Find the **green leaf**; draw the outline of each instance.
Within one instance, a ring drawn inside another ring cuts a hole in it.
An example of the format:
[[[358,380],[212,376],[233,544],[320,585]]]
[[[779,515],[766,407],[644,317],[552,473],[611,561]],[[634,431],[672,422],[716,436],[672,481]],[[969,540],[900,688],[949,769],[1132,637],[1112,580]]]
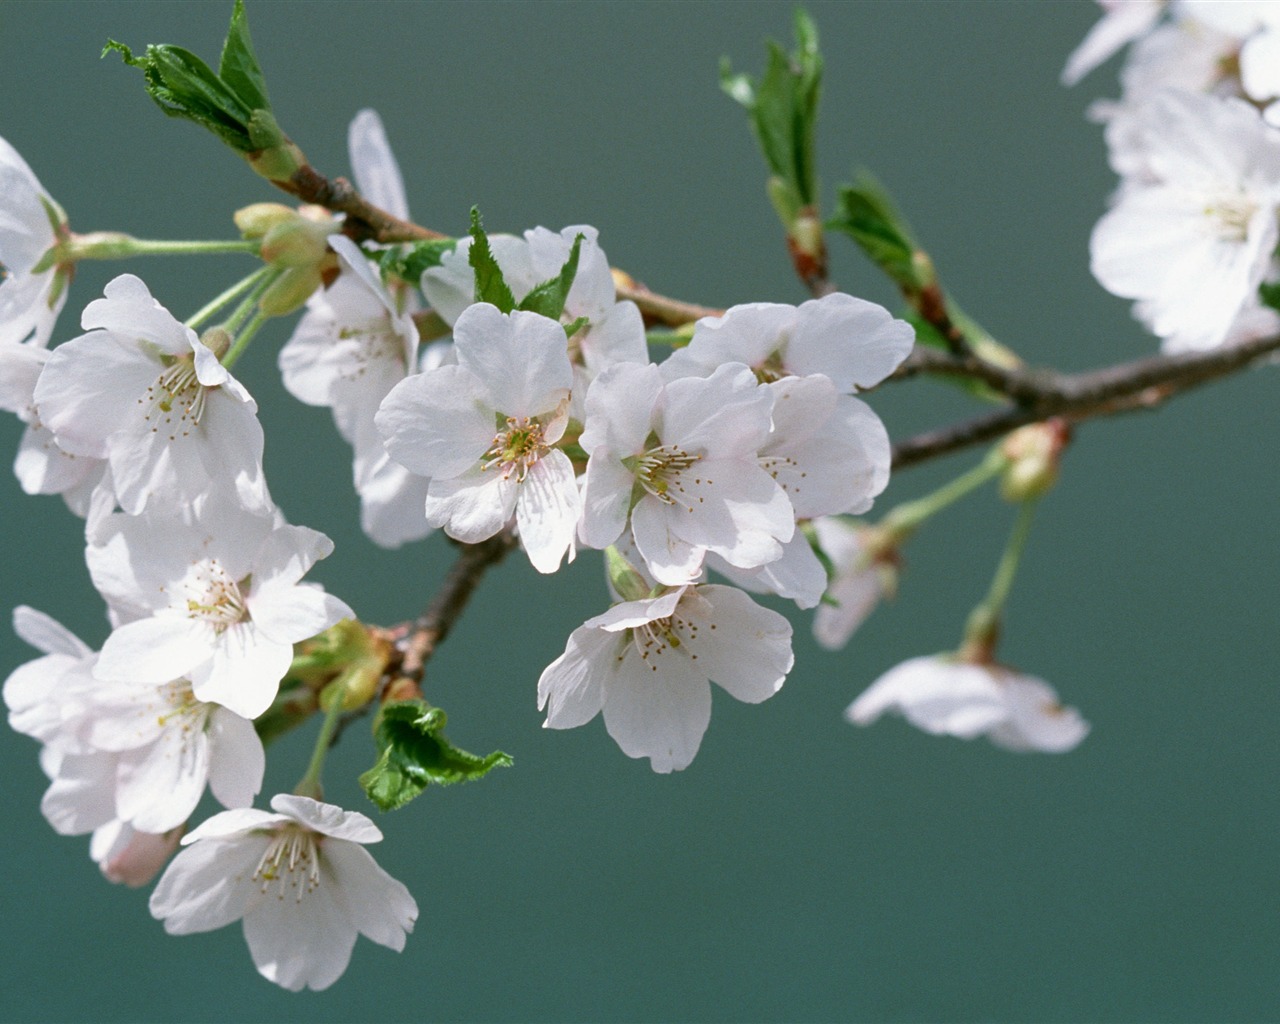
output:
[[[1270,308],[1280,311],[1280,282],[1264,282],[1259,285],[1258,293],[1259,298],[1262,303]]]
[[[720,82],[723,91],[748,110],[751,123],[772,176],[777,177],[790,195],[786,206],[816,206],[818,193],[815,156],[817,111],[823,66],[815,23],[803,10],[798,9],[795,18],[796,51],[789,55],[775,42],[770,41],[765,71],[758,85],[747,75],[732,73],[727,57],[721,61]]]
[[[248,131],[250,112],[199,57],[180,47],[165,45],[149,45],[141,57],[136,57],[126,45],[110,39],[103,53],[120,52],[126,64],[142,69],[146,91],[166,115],[194,121],[211,131],[237,151],[244,152],[252,148]]]
[[[826,227],[846,233],[878,267],[905,292],[917,293],[933,281],[929,265],[916,257],[918,247],[905,220],[898,211],[887,192],[869,172],[860,170],[855,173],[854,184],[839,187],[836,214]]]
[[[510,756],[500,751],[481,757],[462,751],[449,743],[441,733],[446,721],[445,713],[421,700],[408,700],[383,705],[375,732],[375,741],[382,751],[375,765],[359,777],[360,783],[371,800],[383,811],[398,809],[422,793],[429,784],[446,785],[480,778],[496,767],[506,767],[512,764]]]
[[[472,207],[470,232],[473,242],[468,251],[468,261],[475,273],[475,301],[491,303],[504,313],[509,313],[517,307],[514,297],[493,254],[486,235],[482,227],[478,207]]]
[[[424,271],[432,267],[440,265],[443,255],[454,250],[457,240],[449,239],[432,239],[421,242],[397,246],[379,251],[377,255],[380,269],[384,276],[393,275],[417,286]]]
[[[141,56],[136,56],[127,45],[110,39],[102,53],[119,52],[126,64],[142,70],[147,92],[167,115],[187,119],[205,127],[238,152],[251,153],[287,142],[271,116],[265,83],[250,41],[242,0],[236,0],[228,33],[221,56],[219,71],[216,75],[201,58],[181,47],[168,44],[148,45]]]
[[[537,313],[554,320],[559,320],[563,312],[567,297],[577,273],[581,243],[585,236],[579,233],[575,238],[568,258],[557,277],[537,285],[519,302],[518,309]]]
[[[270,108],[265,81],[253,50],[242,0],[235,0],[231,22],[220,60],[219,76],[238,96],[250,110]]]

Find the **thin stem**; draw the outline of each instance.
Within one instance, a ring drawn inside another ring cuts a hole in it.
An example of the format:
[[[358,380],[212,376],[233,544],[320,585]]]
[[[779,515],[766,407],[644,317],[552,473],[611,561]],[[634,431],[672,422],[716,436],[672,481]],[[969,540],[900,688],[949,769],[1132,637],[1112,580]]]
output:
[[[155,240],[139,239],[122,232],[92,232],[72,236],[65,246],[65,258],[72,261],[83,260],[110,260],[152,255],[196,255],[238,253],[258,253],[261,242],[254,240]]]
[[[910,536],[929,518],[991,480],[1003,470],[1009,461],[997,447],[991,451],[983,461],[930,494],[895,507],[882,521],[881,527],[894,535],[895,540],[904,540]]]
[[[272,268],[268,266],[263,266],[224,291],[195,313],[185,322],[185,326],[195,330],[218,311],[248,291],[265,276],[271,272]]]
[[[293,791],[297,794],[317,799],[322,798],[322,788],[320,778],[328,751],[343,710],[343,690],[338,686],[334,691],[314,747],[306,772]]]
[[[1030,532],[1037,500],[1033,499],[1022,502],[1020,506],[1014,525],[998,566],[984,604],[994,617],[999,617],[1010,591]]]
[[[986,597],[970,614],[960,652],[961,659],[979,664],[987,664],[992,661],[999,632],[1002,611],[1012,587],[1031,527],[1037,499],[1030,499],[1021,503],[1017,516]]]
[[[223,366],[230,369],[243,353],[254,336],[262,326],[270,317],[260,311],[258,311],[239,333],[233,345],[222,359]]]

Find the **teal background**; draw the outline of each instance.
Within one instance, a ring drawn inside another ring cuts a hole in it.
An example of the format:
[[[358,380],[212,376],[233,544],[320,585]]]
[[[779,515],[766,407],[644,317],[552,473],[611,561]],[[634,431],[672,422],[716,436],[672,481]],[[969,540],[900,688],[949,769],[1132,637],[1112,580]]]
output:
[[[710,729],[690,770],[664,778],[619,753],[599,721],[570,732],[541,731],[534,684],[572,629],[607,603],[596,554],[542,579],[518,556],[495,572],[429,670],[428,695],[450,713],[450,737],[471,750],[507,749],[517,764],[473,786],[433,792],[379,823],[387,835],[376,856],[417,895],[421,918],[402,956],[361,940],[346,976],[325,994],[288,995],[256,976],[237,928],[174,940],[147,914],[145,893],[108,886],[86,856],[87,838],[55,837],[37,809],[45,783],[26,737],[1,735],[0,1017],[9,1020],[1001,1020],[1277,1020],[1277,687],[1275,402],[1270,369],[1186,396],[1162,411],[1084,426],[1066,457],[1061,487],[1044,504],[1010,606],[1002,657],[1050,681],[1094,723],[1092,735],[1070,756],[1012,755],[984,744],[928,737],[895,720],[857,731],[840,718],[846,703],[898,660],[951,647],[992,573],[1012,512],[985,492],[938,520],[912,544],[902,591],[837,655],[818,650],[795,612],[797,666],[776,698],[749,708],[717,692]],[[345,126],[360,106],[381,111],[420,223],[457,233],[475,202],[493,231],[593,223],[611,260],[666,293],[721,306],[749,300],[802,301],[763,192],[763,169],[741,112],[716,87],[719,55],[758,72],[766,36],[790,40],[789,3],[445,4],[249,3],[252,31],[280,121],[323,171],[346,174]],[[1151,353],[1155,345],[1087,272],[1087,238],[1114,183],[1086,103],[1115,91],[1114,64],[1071,91],[1056,84],[1063,59],[1098,15],[1093,3],[972,3],[812,3],[827,58],[820,155],[827,195],[855,164],[870,165],[895,194],[964,307],[1031,362],[1075,370]],[[0,132],[22,152],[78,230],[125,229],[143,237],[229,237],[234,207],[277,197],[211,136],[160,115],[118,58],[96,59],[105,40],[180,43],[214,61],[230,3],[9,3],[0,8]],[[270,485],[291,520],[325,530],[338,548],[313,574],[372,622],[396,622],[422,607],[451,557],[441,538],[385,553],[360,536],[347,456],[325,411],[302,407],[282,390],[273,363],[290,327],[267,329],[236,369],[262,407]],[[0,605],[34,604],[98,645],[108,629],[82,563],[81,525],[54,499],[28,499],[1,477]],[[57,335],[72,336],[79,310],[122,268],[137,273],[182,317],[249,267],[229,258],[82,267]],[[971,403],[939,382],[888,387],[871,397],[896,437],[970,413]],[[327,775],[332,799],[369,811],[353,779],[373,758],[365,730],[353,728],[334,752]],[[834,276],[846,290],[889,303],[893,296],[848,244],[833,238]],[[880,507],[918,495],[974,463],[976,451],[896,476]],[[300,774],[313,731],[273,748],[266,792],[288,789]],[[0,674],[34,654],[6,631],[0,637]],[[17,444],[19,426],[0,423],[0,448]]]

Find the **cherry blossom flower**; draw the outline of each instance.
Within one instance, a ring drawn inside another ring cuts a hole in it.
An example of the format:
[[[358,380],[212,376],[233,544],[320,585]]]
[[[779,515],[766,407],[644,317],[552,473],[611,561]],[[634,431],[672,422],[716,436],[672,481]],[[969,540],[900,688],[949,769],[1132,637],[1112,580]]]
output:
[[[950,735],[967,740],[983,734],[995,745],[1014,751],[1067,752],[1079,744],[1090,729],[1077,710],[1060,705],[1056,692],[1044,681],[995,665],[973,664],[944,655],[912,658],[885,673],[848,707],[845,717],[854,724],[868,725],[887,712],[897,712],[918,728],[935,735]]]
[[[785,377],[822,374],[830,378],[843,394],[874,386],[890,374],[910,352],[916,339],[914,329],[879,305],[839,292],[795,306],[772,303],[753,303],[732,307],[721,317],[707,317],[698,321],[688,346],[677,351],[660,365],[667,381],[683,376],[706,376],[728,361],[746,363],[764,383]]]
[[[607,731],[629,757],[649,757],[654,772],[667,773],[687,767],[696,755],[710,718],[712,680],[741,702],[758,703],[777,693],[792,665],[791,627],[781,615],[758,605],[738,589],[719,585],[680,586],[654,598],[620,603],[572,632],[564,653],[543,672],[538,683],[539,709],[547,709],[545,727],[563,729],[583,725],[602,711]]]
[[[233,489],[247,506],[264,509],[268,503],[261,467],[263,439],[254,401],[209,348],[156,301],[139,278],[123,274],[107,284],[103,297],[86,306],[81,325],[89,332],[54,349],[34,390],[39,419],[54,435],[59,447],[70,454],[108,460],[118,501],[123,511],[136,516],[157,493],[171,506],[188,505],[214,488]]]
[[[161,684],[189,678],[195,700],[223,705],[243,718],[254,719],[269,707],[292,660],[294,643],[313,637],[353,613],[343,602],[301,579],[314,563],[332,552],[332,541],[315,530],[285,524],[275,515],[254,514],[210,502],[197,506],[190,518],[178,515],[109,516],[86,553],[91,575],[119,623],[103,646],[94,673],[106,682]]]
[[[104,876],[111,882],[137,889],[151,881],[178,847],[183,830],[180,826],[160,835],[141,832],[124,822],[117,820],[95,829],[90,843],[90,856],[99,866]]]
[[[1240,100],[1169,91],[1160,93],[1142,112],[1147,166],[1154,180],[1135,181],[1121,191],[1115,206],[1096,226],[1091,241],[1092,269],[1101,284],[1115,295],[1139,300],[1134,312],[1162,339],[1165,352],[1213,348],[1220,345],[1239,315],[1257,302],[1256,289],[1272,269],[1272,255],[1278,242],[1277,203],[1280,198],[1280,136],[1266,126],[1256,111]]]
[[[0,347],[25,342],[43,346],[48,343],[57,317],[66,299],[67,272],[55,264],[36,273],[36,268],[50,249],[59,242],[58,234],[65,229],[65,215],[43,188],[25,161],[7,141],[0,137]]]
[[[635,544],[655,580],[673,586],[697,579],[708,551],[719,555],[732,566],[749,569],[777,560],[795,531],[794,513],[785,490],[761,464],[760,450],[769,440],[773,396],[742,363],[727,363],[708,377],[682,377],[664,384],[658,367],[619,363],[595,380],[587,397],[587,422],[579,443],[589,455],[583,495],[584,509],[580,537],[589,547],[604,548],[616,541],[630,519]]]
[[[430,479],[425,505],[426,520],[458,540],[471,544],[495,535],[515,516],[522,544],[536,570],[554,573],[567,553],[572,559],[574,534],[581,505],[573,467],[566,454],[554,447],[564,433],[573,374],[567,357],[565,332],[559,323],[530,312],[503,313],[485,302],[468,306],[454,327],[456,365],[442,366],[405,378],[386,397],[375,419],[391,457],[412,472]]]
[[[400,952],[417,918],[417,905],[403,884],[386,874],[363,846],[381,840],[382,834],[367,816],[303,796],[279,794],[270,801],[275,813],[254,809],[232,810],[215,815],[182,838],[183,849],[171,862],[150,898],[150,910],[169,934],[182,935],[213,930],[240,919],[252,959],[263,977],[289,990],[322,990],[333,984],[346,969],[358,934]]]

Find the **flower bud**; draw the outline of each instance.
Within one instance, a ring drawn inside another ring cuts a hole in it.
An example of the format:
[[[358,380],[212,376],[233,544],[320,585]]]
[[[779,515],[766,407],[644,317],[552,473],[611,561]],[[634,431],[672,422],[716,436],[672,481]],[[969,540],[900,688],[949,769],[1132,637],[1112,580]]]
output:
[[[297,216],[297,212],[290,207],[280,203],[262,202],[249,205],[236,211],[232,218],[245,239],[259,239],[266,235],[269,230]]]
[[[1009,434],[1000,448],[1009,462],[1001,477],[1001,494],[1009,502],[1021,502],[1041,497],[1051,489],[1058,477],[1060,456],[1069,439],[1070,429],[1064,420],[1055,419],[1023,427]]]

